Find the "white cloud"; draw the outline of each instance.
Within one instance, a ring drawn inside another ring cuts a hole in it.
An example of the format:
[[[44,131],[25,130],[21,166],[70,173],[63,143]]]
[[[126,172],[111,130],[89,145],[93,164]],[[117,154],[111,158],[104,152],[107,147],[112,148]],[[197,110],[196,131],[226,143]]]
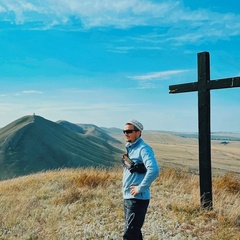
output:
[[[90,0],[86,1],[70,0],[37,0],[33,1],[25,0],[2,0],[0,3],[1,10],[8,14],[8,20],[20,23],[27,21],[41,21],[46,22],[61,21],[62,23],[66,22],[66,19],[70,20],[70,18],[74,16],[75,18],[79,19],[88,27],[112,25],[120,27],[126,27],[130,25],[146,24],[144,19],[155,17],[161,12],[166,12],[172,4],[168,3],[155,4],[150,1],[144,0],[131,0],[133,1],[125,0]],[[12,12],[15,15],[15,19],[11,19],[13,16]]]
[[[20,92],[14,93],[12,94],[15,96],[19,96],[28,95],[32,94],[30,95],[37,94],[43,94],[43,92],[35,90],[25,90]],[[11,94],[7,94],[9,95],[4,95],[7,96],[11,96]]]
[[[169,0],[158,2],[157,3],[149,0],[91,0],[83,1],[77,0],[0,0],[0,12],[5,12],[5,17],[10,21],[14,21],[17,23],[40,21],[45,25],[50,26],[49,23],[63,24],[70,23],[75,19],[81,23],[86,27],[98,27],[113,26],[123,28],[140,25],[143,26],[171,26],[176,25],[177,28],[184,29],[190,22],[192,29],[202,28],[206,26],[219,29],[223,32],[225,30],[231,31],[239,34],[239,28],[240,16],[230,13],[226,14],[214,12],[205,9],[201,9],[193,11],[185,7],[178,1],[173,1]],[[15,19],[11,19],[15,16]]]
[[[142,75],[133,76],[129,76],[128,78],[136,80],[144,81],[156,79],[167,79],[174,75],[183,73],[188,71],[190,70],[169,70],[171,71],[155,72],[149,73]]]
[[[33,90],[26,90],[21,92],[24,94],[42,94],[42,92],[41,91]]]
[[[191,10],[187,8],[179,1],[167,0],[159,2],[148,0],[84,0],[86,1],[75,0],[0,0],[0,17],[3,21],[7,21],[16,24],[21,24],[21,28],[36,30],[58,29],[71,30],[77,31],[89,29],[95,27],[107,28],[111,27],[124,29],[136,26],[147,26],[154,27],[155,30],[145,34],[125,38],[125,40],[135,41],[133,45],[129,43],[128,47],[119,45],[108,49],[111,52],[123,54],[136,49],[140,50],[147,49],[149,43],[153,45],[151,49],[160,50],[162,45],[169,44],[175,47],[191,43],[201,44],[201,42],[214,41],[240,35],[240,14],[214,12],[208,9]],[[135,42],[144,44],[144,46],[136,45]]]
[[[134,80],[138,82],[138,89],[150,89],[162,87],[159,84],[159,80],[168,80],[172,78],[174,76],[187,72],[191,71],[189,70],[169,70],[171,71],[153,72],[152,72],[145,74],[142,75],[128,76],[128,78]]]

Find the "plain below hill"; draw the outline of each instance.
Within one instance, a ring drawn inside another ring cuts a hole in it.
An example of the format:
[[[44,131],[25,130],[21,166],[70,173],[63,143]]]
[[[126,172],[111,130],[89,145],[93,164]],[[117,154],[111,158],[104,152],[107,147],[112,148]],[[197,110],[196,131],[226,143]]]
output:
[[[72,124],[68,123],[68,128],[62,124],[53,122],[36,115],[29,115],[21,118],[0,129],[0,180],[7,179],[19,176],[26,175],[37,172],[61,168],[92,167],[110,167],[119,164],[119,157],[122,151],[107,142],[114,141],[111,137],[107,140],[107,135],[103,139],[98,135],[94,136],[94,132],[91,134],[87,133],[82,127],[82,131]]]

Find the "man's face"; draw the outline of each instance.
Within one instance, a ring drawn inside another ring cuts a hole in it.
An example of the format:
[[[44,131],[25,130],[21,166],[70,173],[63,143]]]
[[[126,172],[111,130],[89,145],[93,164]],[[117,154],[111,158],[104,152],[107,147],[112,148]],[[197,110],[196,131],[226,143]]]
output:
[[[126,140],[126,142],[134,142],[139,138],[141,133],[140,131],[136,131],[134,130],[134,126],[132,125],[125,125],[124,129],[124,133]]]

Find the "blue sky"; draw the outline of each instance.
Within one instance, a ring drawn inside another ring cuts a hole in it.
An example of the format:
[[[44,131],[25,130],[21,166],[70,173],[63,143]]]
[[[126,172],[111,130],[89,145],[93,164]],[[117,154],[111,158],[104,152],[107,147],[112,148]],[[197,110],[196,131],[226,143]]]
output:
[[[145,129],[194,132],[198,131],[197,100],[197,92],[176,94],[169,94],[168,86],[171,85],[197,81],[197,52],[210,51],[211,80],[240,76],[240,1],[208,0],[159,1],[155,0],[0,0],[0,128],[21,117],[34,113],[52,121],[65,120],[75,123],[91,123],[98,126],[122,128],[127,120],[134,118],[143,123]],[[211,90],[211,131],[233,131],[240,132],[240,88]]]

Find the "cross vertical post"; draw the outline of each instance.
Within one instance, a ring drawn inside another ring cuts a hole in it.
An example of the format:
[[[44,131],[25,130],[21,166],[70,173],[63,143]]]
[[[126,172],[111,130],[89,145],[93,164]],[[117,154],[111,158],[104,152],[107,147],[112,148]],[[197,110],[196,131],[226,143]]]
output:
[[[210,91],[207,87],[207,85],[210,81],[210,69],[209,52],[204,52],[202,53],[198,53],[198,117],[199,137],[198,142],[199,140],[199,164],[200,184],[200,188],[201,206],[204,208],[212,209],[212,183],[211,162],[211,129],[210,124],[211,126],[210,115]]]

